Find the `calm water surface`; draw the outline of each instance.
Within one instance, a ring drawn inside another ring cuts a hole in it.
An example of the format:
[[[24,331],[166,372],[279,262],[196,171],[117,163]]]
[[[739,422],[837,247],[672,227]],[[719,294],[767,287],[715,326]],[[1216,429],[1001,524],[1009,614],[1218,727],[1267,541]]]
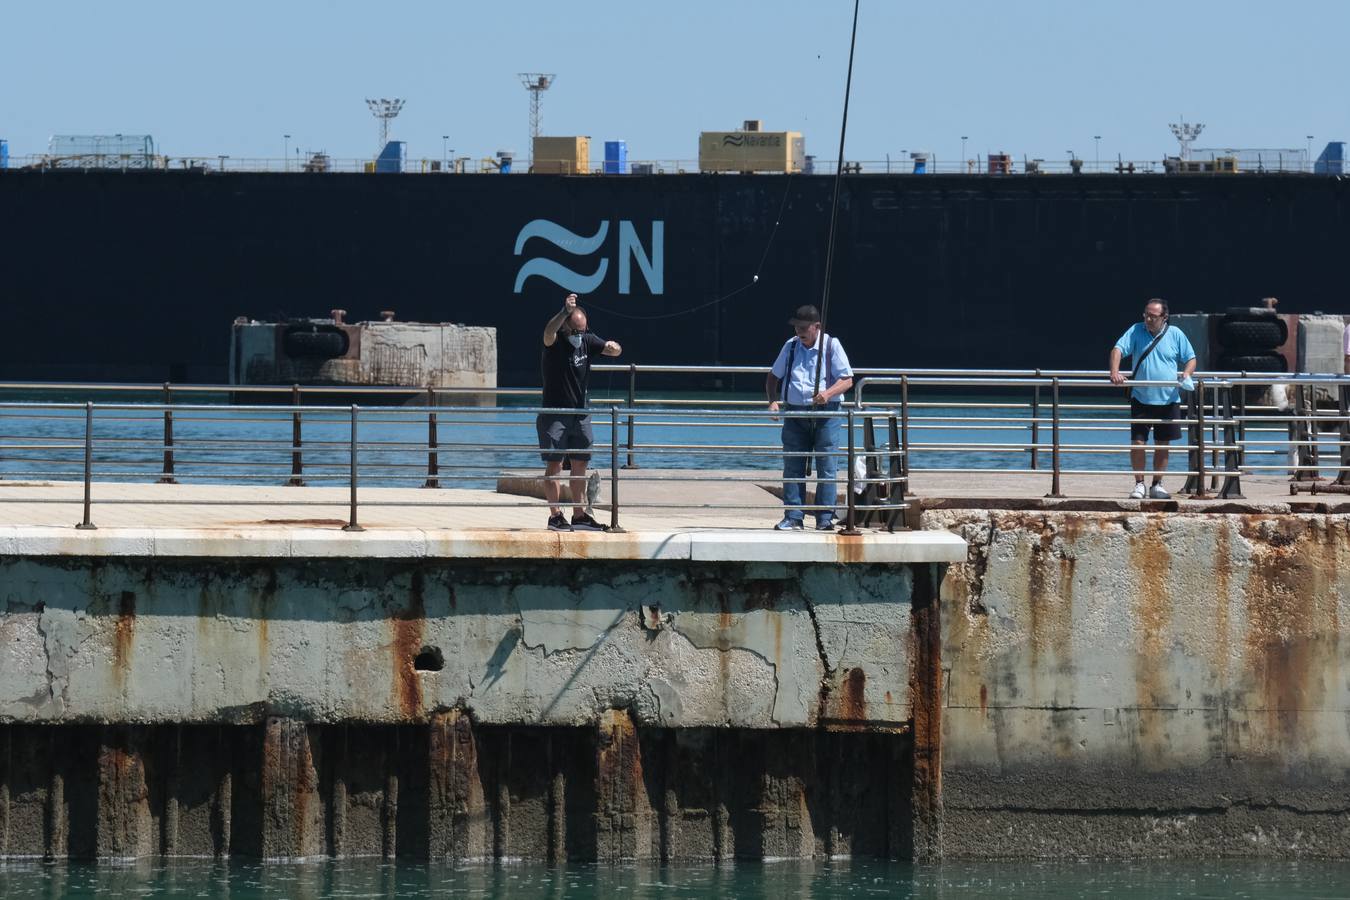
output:
[[[620,867],[573,866],[563,869],[529,865],[459,867],[355,861],[260,865],[178,860],[167,864],[101,865],[0,862],[0,896],[7,898],[105,897],[300,898],[339,897],[646,898],[675,897],[795,898],[800,897],[994,898],[1253,898],[1350,898],[1350,863],[1257,863],[1233,861],[1039,864],[1033,863],[963,863],[935,866],[859,862],[742,864],[736,866]]]

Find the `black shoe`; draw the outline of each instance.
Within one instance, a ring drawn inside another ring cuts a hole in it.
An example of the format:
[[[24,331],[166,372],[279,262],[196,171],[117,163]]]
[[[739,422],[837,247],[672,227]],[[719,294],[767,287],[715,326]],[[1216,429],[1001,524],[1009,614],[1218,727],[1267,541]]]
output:
[[[823,520],[819,520],[816,525],[816,531],[834,531],[836,526],[833,519],[827,519]]]
[[[552,531],[563,532],[569,532],[573,531],[573,527],[569,524],[567,518],[561,513],[550,516],[548,520],[548,529]]]
[[[577,531],[603,531],[604,527],[592,517],[584,512],[580,514],[574,514],[571,521],[571,529]]]
[[[805,527],[802,520],[785,516],[781,521],[774,526],[774,530],[780,531],[801,530]]]

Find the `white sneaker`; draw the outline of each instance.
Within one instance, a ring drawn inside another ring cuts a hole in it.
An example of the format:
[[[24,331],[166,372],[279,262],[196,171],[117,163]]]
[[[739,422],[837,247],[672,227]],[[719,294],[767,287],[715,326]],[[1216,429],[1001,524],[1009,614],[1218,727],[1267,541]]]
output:
[[[1153,484],[1149,491],[1149,499],[1164,500],[1170,499],[1170,494],[1159,484]]]
[[[1129,495],[1129,499],[1138,500],[1146,499],[1146,488],[1143,482],[1136,482],[1133,489]]]

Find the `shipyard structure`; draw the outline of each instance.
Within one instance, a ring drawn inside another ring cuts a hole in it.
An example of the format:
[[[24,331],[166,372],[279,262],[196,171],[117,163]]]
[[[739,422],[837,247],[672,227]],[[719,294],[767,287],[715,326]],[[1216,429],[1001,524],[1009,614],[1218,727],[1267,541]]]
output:
[[[598,334],[621,341],[634,362],[664,364],[767,364],[786,335],[788,310],[821,299],[833,176],[791,171],[775,174],[532,175],[218,171],[199,167],[154,170],[64,169],[51,166],[0,170],[0,200],[9,228],[1,249],[8,322],[20,335],[0,361],[0,378],[19,379],[224,382],[229,372],[231,325],[237,317],[272,322],[311,318],[339,306],[355,321],[375,321],[382,310],[397,310],[399,320],[496,328],[499,385],[536,383],[539,329],[569,291],[579,293]],[[1282,310],[1350,314],[1340,263],[1350,235],[1350,183],[1333,174],[913,174],[850,174],[843,177],[829,329],[847,341],[854,362],[869,367],[1101,367],[1111,344],[1149,297],[1165,297],[1175,313],[1219,311],[1278,295]]]

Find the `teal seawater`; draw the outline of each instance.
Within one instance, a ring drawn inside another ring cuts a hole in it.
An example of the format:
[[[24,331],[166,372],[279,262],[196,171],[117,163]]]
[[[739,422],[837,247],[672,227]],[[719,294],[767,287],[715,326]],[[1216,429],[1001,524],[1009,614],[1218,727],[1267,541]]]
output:
[[[1236,861],[1045,863],[957,863],[928,866],[873,862],[797,863],[745,863],[734,866],[574,866],[555,868],[532,865],[443,866],[355,860],[269,865],[182,860],[155,864],[44,864],[36,862],[0,862],[0,898],[114,897],[257,898],[383,897],[568,898],[815,898],[819,897],[970,898],[1252,898],[1350,898],[1350,863],[1309,862],[1265,863]]]

